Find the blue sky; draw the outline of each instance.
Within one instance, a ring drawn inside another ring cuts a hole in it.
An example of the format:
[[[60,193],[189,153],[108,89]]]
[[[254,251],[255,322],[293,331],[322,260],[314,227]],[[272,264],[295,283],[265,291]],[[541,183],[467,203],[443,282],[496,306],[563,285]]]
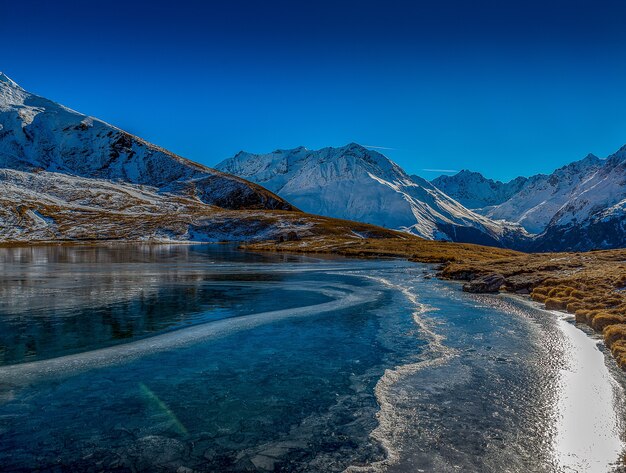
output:
[[[468,168],[502,180],[551,170],[592,152],[604,157],[626,143],[626,1],[514,1],[510,0],[364,1],[166,1],[136,2],[34,1],[26,2],[2,1],[0,69],[27,89],[107,121],[191,159],[211,165],[239,151],[267,152],[277,148],[338,146],[352,141],[391,149],[381,150],[408,171],[432,179],[438,173],[424,169],[458,170]]]

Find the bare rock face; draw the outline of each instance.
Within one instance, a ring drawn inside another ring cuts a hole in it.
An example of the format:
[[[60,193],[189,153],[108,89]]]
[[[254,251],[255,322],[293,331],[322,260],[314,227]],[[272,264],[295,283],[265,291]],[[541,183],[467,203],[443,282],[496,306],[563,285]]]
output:
[[[463,291],[473,293],[497,293],[505,282],[505,278],[500,274],[493,273],[476,278],[463,285]]]

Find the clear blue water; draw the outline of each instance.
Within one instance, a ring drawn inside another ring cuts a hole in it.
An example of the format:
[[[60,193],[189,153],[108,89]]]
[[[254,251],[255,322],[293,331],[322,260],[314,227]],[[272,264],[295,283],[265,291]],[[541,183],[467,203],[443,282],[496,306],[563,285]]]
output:
[[[455,285],[431,279],[430,268],[402,261],[362,261],[243,253],[230,247],[208,246],[124,246],[91,248],[61,247],[0,250],[3,272],[0,284],[0,463],[2,471],[337,471],[349,468],[360,471],[561,471],[554,454],[554,405],[559,370],[566,353],[561,336],[546,315],[516,300],[462,294]]]

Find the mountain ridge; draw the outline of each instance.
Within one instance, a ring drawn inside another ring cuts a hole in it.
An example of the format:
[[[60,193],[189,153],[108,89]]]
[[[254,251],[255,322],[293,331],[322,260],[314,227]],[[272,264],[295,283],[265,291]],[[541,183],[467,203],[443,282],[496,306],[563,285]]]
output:
[[[583,158],[560,167],[549,174],[539,174],[525,178],[520,188],[507,199],[494,205],[474,208],[473,211],[494,219],[502,219],[520,224],[534,236],[525,249],[535,251],[587,250],[592,249],[626,247],[626,227],[624,221],[626,202],[626,144],[613,153],[603,160],[590,152]],[[480,194],[479,189],[472,183],[467,174],[459,174],[437,178],[433,182],[454,198],[462,199],[468,195]],[[473,173],[486,180],[480,173]]]
[[[0,85],[0,167],[26,171],[43,170],[85,177],[123,181],[135,184],[156,186],[164,191],[193,194],[202,202],[228,208],[262,208],[295,210],[290,204],[261,187],[235,176],[230,176],[179,156],[94,117],[85,115],[45,98],[29,93],[4,74]]]
[[[506,182],[485,178],[481,173],[465,169],[452,176],[443,175],[436,178],[431,181],[435,186],[458,201],[465,206],[471,209],[477,209],[500,204],[505,201],[521,189],[528,178],[521,176]]]
[[[397,236],[394,232],[368,225],[307,215],[273,193],[256,184],[188,160],[96,118],[82,114],[48,99],[30,93],[2,73],[0,80],[0,244],[70,241],[247,241],[304,238],[320,234],[356,238]]]
[[[289,150],[278,150],[264,154],[255,154],[242,151],[216,165],[217,169],[243,177],[266,187],[308,212],[370,223],[409,232],[427,239],[441,239],[508,246],[515,232],[521,236],[523,232],[513,225],[496,223],[465,208],[422,178],[411,178],[395,163],[377,151],[368,149],[356,143],[350,143],[341,147],[327,147],[316,150],[309,150],[302,146]]]

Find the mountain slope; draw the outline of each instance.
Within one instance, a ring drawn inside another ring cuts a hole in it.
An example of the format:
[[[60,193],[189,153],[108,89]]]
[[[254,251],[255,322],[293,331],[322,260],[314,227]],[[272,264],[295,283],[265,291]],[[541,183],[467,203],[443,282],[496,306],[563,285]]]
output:
[[[28,93],[5,75],[0,73],[0,244],[29,242],[128,240],[187,241],[230,241],[291,240],[319,235],[355,239],[383,237],[406,238],[398,233],[373,226],[303,214],[286,201],[258,185],[245,180],[189,161],[97,119],[83,115],[42,97]]]
[[[549,175],[540,174],[527,178],[518,178],[504,185],[509,186],[515,183],[521,183],[520,188],[507,199],[495,205],[478,208],[474,211],[494,219],[501,219],[518,223],[534,234],[533,238],[524,242],[522,248],[535,251],[560,251],[569,250],[580,251],[598,248],[618,248],[626,246],[626,145],[604,160],[591,154],[580,160],[559,168]],[[491,181],[476,173],[465,171],[454,176],[436,179],[434,183],[444,189],[453,197],[463,200],[469,198],[481,206],[494,198],[494,188],[489,185]],[[497,190],[503,189],[496,181]]]
[[[67,241],[141,240],[162,241],[236,241],[291,240],[321,235],[359,240],[366,237],[402,237],[396,233],[373,226],[309,215],[299,212],[261,209],[229,210],[203,203],[194,198],[164,193],[153,187],[46,172],[27,172],[0,168],[0,243]]]
[[[459,202],[466,207],[472,209],[477,209],[500,204],[506,201],[521,190],[528,179],[524,177],[519,177],[506,183],[486,178],[480,173],[467,170],[463,170],[452,176],[443,175],[431,181],[436,187]]]
[[[554,216],[564,206],[583,192],[592,176],[602,167],[602,160],[593,155],[589,155],[585,158],[569,164],[558,169],[549,175],[536,175],[528,179],[520,191],[504,202],[487,211],[485,215],[491,218],[505,220],[518,223],[532,233],[540,233],[544,231]]]
[[[569,198],[551,218],[543,233],[531,248],[540,251],[551,251],[558,249],[582,250],[626,247],[626,145],[613,154],[589,169],[585,169],[577,179],[578,183],[568,192]]]
[[[86,116],[42,97],[28,93],[4,74],[0,73],[0,167],[24,171],[42,170],[90,178],[116,180],[155,187],[161,190],[194,197],[205,203],[229,209],[275,209],[292,210],[292,206],[275,195],[256,185],[187,160],[95,118]]]
[[[412,179],[400,168],[380,153],[365,148],[354,143],[338,148],[327,147],[313,152],[302,147],[289,150],[280,150],[267,154],[255,154],[243,152],[218,164],[217,168],[253,181],[271,190],[307,212],[370,223],[409,232],[428,239],[442,239],[508,246],[515,238],[523,237],[521,230],[512,225],[502,225],[469,210],[440,191],[428,181],[420,178]]]

